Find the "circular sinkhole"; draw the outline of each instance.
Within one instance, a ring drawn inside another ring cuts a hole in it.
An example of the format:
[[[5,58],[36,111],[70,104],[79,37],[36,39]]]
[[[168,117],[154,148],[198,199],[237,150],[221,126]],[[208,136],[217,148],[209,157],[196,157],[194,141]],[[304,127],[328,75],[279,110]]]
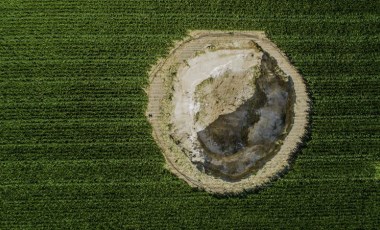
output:
[[[162,59],[151,69],[148,93],[149,99],[147,115],[152,125],[155,139],[163,151],[168,167],[173,173],[186,181],[191,185],[215,193],[236,193],[256,188],[271,180],[288,167],[290,158],[299,144],[306,131],[309,101],[304,83],[302,78],[280,50],[266,38],[264,32],[252,31],[236,31],[232,32],[214,31],[193,31],[188,38],[176,44],[166,59]]]

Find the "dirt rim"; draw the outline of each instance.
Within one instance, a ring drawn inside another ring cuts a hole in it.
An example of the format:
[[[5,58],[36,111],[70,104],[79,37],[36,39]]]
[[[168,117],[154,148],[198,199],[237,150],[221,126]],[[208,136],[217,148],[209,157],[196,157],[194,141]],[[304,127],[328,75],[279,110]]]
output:
[[[161,59],[154,65],[149,73],[149,86],[146,91],[149,99],[146,115],[153,128],[153,137],[160,147],[166,160],[166,168],[180,178],[186,181],[189,185],[211,193],[220,194],[237,194],[246,191],[255,190],[267,184],[278,177],[289,167],[291,159],[298,148],[307,132],[309,107],[310,101],[303,78],[291,64],[284,53],[279,50],[276,45],[269,40],[262,31],[214,31],[198,30],[189,32],[189,36],[183,40],[176,42],[165,59]],[[183,55],[177,52],[191,42],[204,39],[205,38],[219,38],[231,41],[243,39],[251,39],[276,60],[279,67],[293,80],[295,95],[293,126],[284,140],[279,152],[269,161],[255,174],[236,182],[229,182],[206,174],[199,171],[186,155],[182,152],[181,148],[170,138],[170,133],[165,125],[165,120],[171,114],[162,114],[162,109],[170,105],[167,88],[171,83],[173,77],[176,73],[176,68],[191,56],[197,51],[197,47],[192,47],[188,53]]]

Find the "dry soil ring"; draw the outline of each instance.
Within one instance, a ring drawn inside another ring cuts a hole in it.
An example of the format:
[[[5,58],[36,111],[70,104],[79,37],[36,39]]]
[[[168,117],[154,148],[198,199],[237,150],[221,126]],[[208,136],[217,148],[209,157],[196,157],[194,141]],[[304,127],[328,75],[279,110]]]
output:
[[[309,100],[303,79],[281,51],[260,31],[235,31],[231,32],[215,31],[192,31],[189,37],[177,43],[171,51],[168,57],[159,61],[150,71],[150,84],[147,91],[149,99],[147,115],[152,125],[154,138],[162,149],[169,170],[192,186],[214,193],[237,193],[259,187],[275,178],[289,166],[289,161],[306,133]]]

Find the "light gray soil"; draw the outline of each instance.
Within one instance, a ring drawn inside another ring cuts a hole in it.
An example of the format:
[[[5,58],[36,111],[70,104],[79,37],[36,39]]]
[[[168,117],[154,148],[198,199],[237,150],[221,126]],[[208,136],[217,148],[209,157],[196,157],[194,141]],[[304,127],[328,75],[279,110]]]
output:
[[[184,41],[178,42],[167,59],[160,60],[157,65],[152,68],[150,88],[148,90],[149,100],[147,115],[153,127],[154,137],[162,149],[170,170],[193,186],[215,193],[235,193],[260,186],[274,178],[288,166],[291,155],[299,144],[307,126],[308,98],[302,78],[273,43],[268,40],[262,32],[237,31],[233,33],[227,33],[220,31],[194,31]]]

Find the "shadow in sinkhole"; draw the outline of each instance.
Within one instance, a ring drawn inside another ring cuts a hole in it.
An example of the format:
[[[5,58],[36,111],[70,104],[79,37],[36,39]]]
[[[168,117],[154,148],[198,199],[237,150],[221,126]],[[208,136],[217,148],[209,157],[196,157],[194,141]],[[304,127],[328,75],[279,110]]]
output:
[[[261,74],[255,81],[256,89],[254,95],[233,112],[221,115],[204,129],[197,133],[199,142],[203,148],[205,162],[197,163],[197,168],[209,174],[227,181],[238,181],[253,173],[257,172],[261,168],[279,151],[282,142],[285,138],[292,125],[294,116],[293,107],[295,99],[294,87],[291,78],[284,77],[284,73],[278,69],[276,61],[268,55],[264,54],[261,64]]]

